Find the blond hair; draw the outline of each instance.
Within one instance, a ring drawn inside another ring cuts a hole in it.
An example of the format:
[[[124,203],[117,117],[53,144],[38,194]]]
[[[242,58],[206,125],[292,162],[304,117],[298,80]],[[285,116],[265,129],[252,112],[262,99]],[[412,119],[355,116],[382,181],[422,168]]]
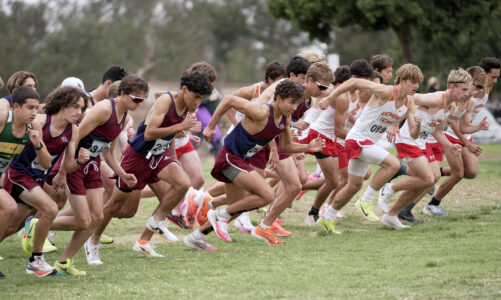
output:
[[[322,62],[326,63],[327,61],[326,56],[322,53],[315,52],[311,51],[302,51],[297,54],[297,55],[305,59],[311,64],[317,63],[318,62]]]
[[[423,80],[423,76],[422,72],[418,66],[413,64],[408,63],[403,65],[398,69],[396,73],[395,84],[399,84],[401,81],[405,80],[409,80],[413,82],[421,84]]]
[[[488,77],[485,71],[482,67],[478,66],[471,66],[473,67],[469,67],[466,71],[471,75],[473,81],[476,82],[481,82],[485,84],[488,78]]]
[[[334,80],[334,75],[332,70],[328,64],[324,62],[319,62],[312,64],[309,68],[306,75],[307,78],[310,77],[314,79],[315,81],[322,80],[323,80],[330,83]]]
[[[451,70],[448,76],[447,83],[448,85],[451,84],[467,83],[470,84],[472,83],[472,77],[468,72],[461,68],[460,68],[456,70]]]
[[[116,80],[118,81],[114,81],[110,86],[108,93],[108,97],[113,98],[115,98],[119,96],[119,88],[121,81],[122,80]]]

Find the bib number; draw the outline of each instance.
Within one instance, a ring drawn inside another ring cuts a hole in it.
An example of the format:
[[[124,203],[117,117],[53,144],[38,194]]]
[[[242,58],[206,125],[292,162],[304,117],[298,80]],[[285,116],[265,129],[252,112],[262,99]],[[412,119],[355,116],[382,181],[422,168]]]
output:
[[[158,139],[160,140],[156,140],[155,144],[153,146],[150,151],[151,155],[155,155],[154,156],[162,154],[167,150],[172,140],[168,140]]]
[[[371,132],[379,133],[383,133],[385,132],[387,128],[384,126],[377,125],[373,125],[370,129]]]
[[[4,173],[9,164],[10,164],[11,160],[11,159],[0,158],[0,174]]]
[[[100,154],[105,151],[109,149],[111,145],[111,142],[106,142],[95,140],[94,140],[92,144],[89,148],[90,155],[92,158],[96,158]]]
[[[31,168],[39,170],[44,171],[44,173],[48,171],[49,170],[44,169],[40,164],[37,156],[32,162],[31,164]],[[59,156],[57,155],[51,155],[51,165],[53,166],[55,162],[54,160]]]
[[[429,134],[428,132],[421,132],[419,138],[425,140],[428,138]]]
[[[245,155],[245,159],[249,159],[264,147],[264,146],[259,145],[255,145],[253,148],[249,149]]]

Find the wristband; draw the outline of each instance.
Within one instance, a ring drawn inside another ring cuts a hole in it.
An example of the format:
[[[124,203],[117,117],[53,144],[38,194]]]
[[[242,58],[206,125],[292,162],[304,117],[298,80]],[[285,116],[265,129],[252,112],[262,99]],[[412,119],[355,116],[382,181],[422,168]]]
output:
[[[35,147],[35,150],[41,150],[43,147],[43,143],[41,142],[39,147]]]

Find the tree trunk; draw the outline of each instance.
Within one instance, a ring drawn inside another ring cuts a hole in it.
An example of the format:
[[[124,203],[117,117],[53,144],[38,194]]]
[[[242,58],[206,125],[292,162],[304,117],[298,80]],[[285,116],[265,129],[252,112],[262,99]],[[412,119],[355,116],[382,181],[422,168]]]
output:
[[[403,25],[398,27],[394,25],[391,26],[394,31],[397,35],[402,48],[405,63],[413,63],[413,60],[410,45],[410,30],[409,26],[405,24],[406,25]]]

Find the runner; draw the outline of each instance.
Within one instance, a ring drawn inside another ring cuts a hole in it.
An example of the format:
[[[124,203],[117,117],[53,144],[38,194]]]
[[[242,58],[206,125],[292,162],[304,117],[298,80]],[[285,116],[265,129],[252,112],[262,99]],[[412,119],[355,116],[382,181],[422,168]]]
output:
[[[36,91],[38,85],[38,81],[36,77],[33,73],[25,71],[18,71],[11,75],[7,83],[7,90],[9,91],[9,95],[4,98],[0,98],[0,110],[11,110],[13,106],[12,99],[12,94],[14,90],[18,87],[23,86],[27,86],[32,88]]]
[[[382,83],[387,84],[391,79],[393,75],[392,73],[393,71],[393,61],[389,56],[382,54],[378,54],[371,57],[370,63],[375,72],[376,72],[380,75],[382,80],[380,83]]]

